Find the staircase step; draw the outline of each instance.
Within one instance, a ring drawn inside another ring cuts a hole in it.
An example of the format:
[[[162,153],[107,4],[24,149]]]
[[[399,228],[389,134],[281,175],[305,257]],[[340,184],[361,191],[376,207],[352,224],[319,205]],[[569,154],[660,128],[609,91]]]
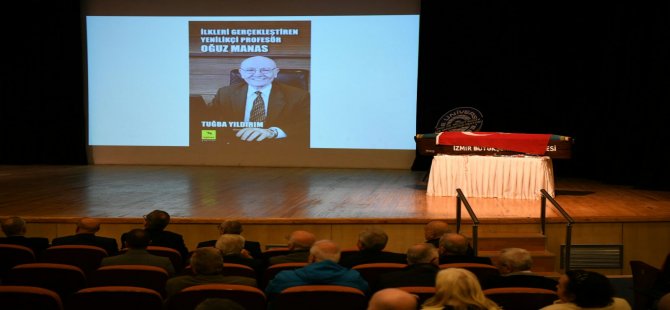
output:
[[[538,251],[529,251],[533,260],[533,266],[532,271],[537,272],[555,272],[555,264],[558,257],[553,253],[544,250]],[[494,264],[497,264],[498,256],[500,251],[482,251],[478,251],[478,256],[486,257],[490,257]]]
[[[487,233],[487,234],[478,234],[478,249],[481,251],[498,251],[502,249],[516,247],[525,249],[529,251],[543,251],[546,247],[546,236],[539,233],[494,233],[496,234]]]

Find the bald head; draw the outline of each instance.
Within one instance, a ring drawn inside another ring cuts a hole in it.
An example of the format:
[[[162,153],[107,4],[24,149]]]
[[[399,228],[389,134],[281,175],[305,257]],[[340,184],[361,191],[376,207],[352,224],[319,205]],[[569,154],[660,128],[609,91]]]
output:
[[[240,65],[240,72],[242,77],[249,86],[259,89],[271,84],[276,77],[279,71],[276,64],[272,59],[262,56],[256,56],[245,59]]]
[[[22,218],[17,216],[13,216],[3,220],[1,226],[3,231],[6,236],[21,236],[25,235],[26,231],[26,222]]]
[[[313,262],[318,262],[328,260],[335,262],[335,263],[339,262],[340,256],[340,249],[337,244],[330,240],[321,240],[314,243],[310,250],[310,254],[308,260],[311,264]]]
[[[288,245],[289,249],[293,251],[298,250],[305,250],[310,249],[315,242],[316,238],[314,234],[310,232],[306,231],[299,230],[291,233],[289,238]]]
[[[424,235],[426,240],[431,240],[440,238],[442,235],[448,232],[448,226],[447,222],[441,221],[431,221],[424,226]]]
[[[94,234],[99,231],[100,227],[100,221],[96,219],[90,218],[82,218],[77,222],[77,226],[76,233],[89,234]]]
[[[445,233],[440,239],[440,252],[444,255],[466,255],[468,248],[468,243],[467,238],[463,235],[456,233]]]
[[[417,307],[417,296],[411,294],[402,290],[394,288],[389,288],[378,291],[374,294],[369,301],[368,310],[415,310]]]

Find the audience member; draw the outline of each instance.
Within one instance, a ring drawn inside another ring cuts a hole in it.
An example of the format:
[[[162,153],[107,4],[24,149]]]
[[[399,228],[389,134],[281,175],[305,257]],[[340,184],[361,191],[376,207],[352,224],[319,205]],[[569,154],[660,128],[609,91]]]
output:
[[[196,306],[195,310],[246,310],[243,306],[236,302],[230,299],[222,298],[207,298]]]
[[[448,223],[444,221],[435,220],[428,223],[424,226],[424,234],[426,241],[424,242],[432,244],[435,248],[439,248],[439,243],[440,239],[445,233],[449,232],[448,227]]]
[[[241,235],[243,230],[242,225],[239,221],[233,220],[227,220],[220,224],[218,228],[220,235],[227,234],[234,234]],[[247,252],[248,251],[251,256],[256,259],[261,259],[262,255],[260,243],[256,241],[248,241],[245,237],[244,248]],[[218,240],[211,240],[207,241],[201,242],[197,245],[198,248],[203,247],[214,247],[217,241]]]
[[[483,289],[505,287],[523,287],[540,288],[556,291],[557,281],[532,272],[533,261],[530,252],[521,248],[506,248],[501,251],[498,260],[497,265],[500,272],[500,276],[489,277],[482,285]]]
[[[614,290],[608,279],[603,275],[596,272],[581,270],[569,270],[559,278],[559,283],[557,287],[557,292],[559,299],[552,305],[542,308],[542,310],[560,310],[591,309],[595,310],[599,309],[608,310],[629,310],[632,309],[625,299],[614,297]]]
[[[368,305],[368,310],[417,310],[417,296],[396,288],[388,288],[376,292],[371,298]]]
[[[150,239],[147,231],[142,229],[134,229],[124,234],[126,238],[124,245],[128,249],[124,254],[103,258],[100,266],[119,265],[147,265],[160,267],[166,270],[169,276],[174,275],[175,271],[172,263],[169,258],[150,254],[147,250],[147,248],[150,243]]]
[[[457,263],[479,263],[492,265],[491,259],[487,257],[480,257],[468,254],[468,243],[467,239],[464,235],[456,233],[446,233],[441,237],[439,250],[440,254],[440,264]]]
[[[48,238],[38,237],[26,237],[27,228],[25,220],[17,216],[13,216],[3,220],[1,226],[2,230],[6,237],[0,238],[0,244],[9,244],[25,246],[33,250],[34,254],[38,257],[49,246],[49,242]]]
[[[179,276],[172,278],[167,281],[166,288],[167,296],[169,297],[188,287],[204,284],[230,284],[245,285],[255,287],[257,286],[256,279],[247,277],[237,276],[227,276],[222,274],[223,270],[224,259],[218,249],[210,247],[206,247],[196,249],[191,257],[190,264],[194,275],[189,275]]]
[[[243,249],[244,239],[241,235],[235,234],[222,234],[219,238],[215,245],[215,247],[221,251],[224,261],[227,263],[241,264],[252,268],[256,271],[258,275],[261,275],[264,269],[263,263],[259,260],[254,259],[247,251]]]
[[[113,256],[118,254],[118,245],[116,239],[107,237],[96,236],[96,234],[100,228],[100,221],[92,218],[82,218],[77,222],[76,227],[75,234],[73,235],[55,238],[52,241],[52,245],[87,245],[96,246],[105,249],[107,252],[108,256]]]
[[[170,221],[170,216],[167,212],[160,210],[155,210],[144,216],[145,221],[144,226],[150,239],[150,245],[155,246],[159,246],[171,248],[177,250],[181,255],[182,259],[186,262],[189,252],[184,242],[182,235],[169,231],[165,230]],[[126,234],[123,234],[121,238],[122,245],[124,242],[125,244]]]
[[[440,309],[467,310],[489,310],[500,309],[494,302],[485,297],[477,278],[472,272],[461,268],[447,268],[438,272],[436,280],[436,293],[423,304],[422,309],[436,310]]]
[[[288,243],[288,248],[291,253],[284,255],[280,255],[269,258],[269,265],[273,265],[282,263],[301,262],[307,262],[310,255],[310,249],[316,240],[315,235],[307,231],[298,230],[291,233]]]
[[[340,257],[340,248],[333,242],[329,240],[321,240],[313,244],[310,250],[308,260],[309,264],[305,267],[293,270],[287,270],[279,272],[269,284],[265,291],[268,298],[271,298],[285,289],[291,287],[302,285],[322,284],[323,285],[338,285],[351,287],[359,289],[364,292],[368,292],[368,284],[357,271],[348,269],[338,264]]]
[[[357,244],[358,252],[354,252],[341,259],[340,264],[345,267],[350,268],[357,265],[371,263],[406,263],[406,255],[404,254],[383,251],[387,244],[388,240],[388,236],[383,230],[373,228],[359,232]]]
[[[437,249],[431,243],[420,243],[410,247],[407,251],[407,260],[408,266],[400,270],[379,275],[378,289],[409,286],[424,286],[435,287],[435,277],[439,270],[439,257]]]

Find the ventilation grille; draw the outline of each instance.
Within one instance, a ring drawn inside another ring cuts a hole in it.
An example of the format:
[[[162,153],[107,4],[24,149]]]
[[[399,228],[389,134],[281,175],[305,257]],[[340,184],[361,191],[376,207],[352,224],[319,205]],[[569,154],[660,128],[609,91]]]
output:
[[[570,269],[619,269],[623,268],[623,244],[610,244],[602,245],[571,245],[570,258]],[[565,245],[561,245],[560,268],[564,270],[565,260]]]

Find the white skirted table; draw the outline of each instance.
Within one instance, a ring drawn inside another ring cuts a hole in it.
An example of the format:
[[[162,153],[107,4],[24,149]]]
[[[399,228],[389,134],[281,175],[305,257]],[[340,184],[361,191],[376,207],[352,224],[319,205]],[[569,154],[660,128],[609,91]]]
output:
[[[460,188],[467,197],[505,198],[514,199],[541,199],[540,189],[545,189],[553,198],[554,194],[554,177],[551,159],[546,156],[488,156],[466,155],[436,155],[433,159],[428,184],[427,195],[434,196],[457,196],[456,188]]]

